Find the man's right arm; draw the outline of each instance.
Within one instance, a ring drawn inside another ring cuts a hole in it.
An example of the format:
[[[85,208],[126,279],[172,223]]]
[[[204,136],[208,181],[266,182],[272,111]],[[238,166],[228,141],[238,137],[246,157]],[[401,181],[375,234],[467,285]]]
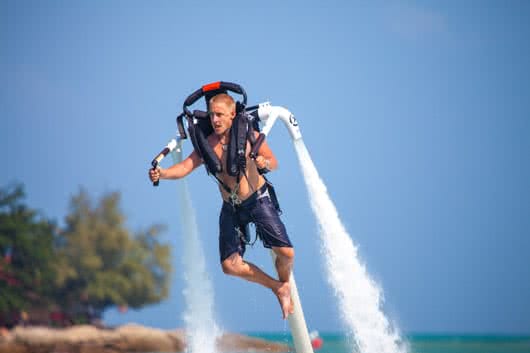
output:
[[[181,162],[174,165],[166,169],[160,168],[150,171],[150,177],[153,182],[159,179],[177,179],[182,178],[188,175],[195,169],[202,164],[202,161],[195,150],[188,157]]]

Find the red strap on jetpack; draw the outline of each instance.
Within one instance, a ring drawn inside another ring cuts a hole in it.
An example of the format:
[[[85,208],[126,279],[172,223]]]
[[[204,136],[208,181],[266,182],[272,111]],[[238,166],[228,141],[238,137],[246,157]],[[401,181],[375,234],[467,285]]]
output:
[[[211,90],[216,90],[220,89],[221,85],[221,81],[217,81],[219,82],[215,82],[208,84],[202,86],[202,91],[204,92],[213,91]]]
[[[213,92],[217,90],[228,90],[243,96],[242,106],[246,106],[247,98],[246,93],[242,87],[237,84],[228,82],[220,81],[207,84],[198,89],[189,96],[188,96],[183,105],[183,111],[188,117],[192,117],[192,114],[188,107],[195,103],[199,99],[204,96],[209,92]]]

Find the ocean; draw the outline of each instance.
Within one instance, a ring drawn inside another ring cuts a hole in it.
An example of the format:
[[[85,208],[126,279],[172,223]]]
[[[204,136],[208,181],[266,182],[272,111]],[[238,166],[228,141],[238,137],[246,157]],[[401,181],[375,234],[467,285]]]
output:
[[[417,334],[405,336],[409,347],[408,352],[411,353],[530,353],[530,335],[518,336],[492,335],[438,335]],[[344,335],[329,333],[320,333],[323,343],[322,347],[314,352],[317,353],[355,353],[351,351],[352,345]],[[292,346],[292,341],[288,333],[248,333],[249,336],[261,338],[268,340],[286,343]]]

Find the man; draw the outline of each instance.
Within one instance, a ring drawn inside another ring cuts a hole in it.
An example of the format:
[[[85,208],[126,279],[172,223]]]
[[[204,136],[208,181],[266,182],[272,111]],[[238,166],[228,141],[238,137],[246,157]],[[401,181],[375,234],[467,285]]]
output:
[[[222,93],[211,98],[209,102],[209,114],[213,132],[208,138],[208,142],[223,165],[223,172],[216,174],[220,182],[219,189],[224,202],[221,210],[220,219],[219,249],[222,268],[224,273],[242,278],[262,285],[272,290],[279,301],[284,319],[293,312],[289,280],[293,265],[294,257],[294,250],[284,227],[266,189],[266,182],[263,176],[259,174],[258,169],[275,170],[279,164],[265,141],[259,149],[257,157],[253,160],[249,158],[250,147],[247,141],[246,162],[246,170],[238,182],[236,178],[227,174],[227,148],[230,138],[230,130],[236,114],[236,106],[234,100],[229,95]],[[249,222],[253,222],[265,247],[271,248],[277,256],[275,266],[278,273],[278,280],[273,278],[251,263],[244,260],[245,242],[240,233]],[[160,179],[177,179],[185,177],[203,163],[197,152],[193,151],[187,158],[167,169],[151,169],[149,173],[150,179],[154,182]],[[228,187],[234,195],[228,192],[221,183]],[[234,197],[238,202],[234,204]]]

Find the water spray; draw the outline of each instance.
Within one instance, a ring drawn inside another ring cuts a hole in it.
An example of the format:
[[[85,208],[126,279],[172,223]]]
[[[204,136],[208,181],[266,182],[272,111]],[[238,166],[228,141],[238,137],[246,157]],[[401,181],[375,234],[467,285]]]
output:
[[[358,349],[363,353],[401,353],[407,350],[401,345],[401,338],[385,316],[381,309],[382,299],[381,290],[372,280],[368,274],[364,265],[359,262],[357,255],[357,249],[341,222],[336,209],[327,192],[325,184],[320,178],[302,138],[298,123],[293,114],[283,107],[272,106],[267,102],[259,105],[258,114],[264,125],[260,138],[268,135],[274,123],[279,119],[285,124],[291,136],[300,164],[308,192],[312,210],[318,222],[323,253],[326,258],[325,264],[328,282],[333,289],[339,305],[342,319],[347,326],[352,336],[352,352]],[[289,321],[297,353],[309,351],[305,346],[309,339],[302,311],[295,307],[295,313]],[[293,292],[293,300],[297,294]],[[299,349],[297,344],[304,347]]]

